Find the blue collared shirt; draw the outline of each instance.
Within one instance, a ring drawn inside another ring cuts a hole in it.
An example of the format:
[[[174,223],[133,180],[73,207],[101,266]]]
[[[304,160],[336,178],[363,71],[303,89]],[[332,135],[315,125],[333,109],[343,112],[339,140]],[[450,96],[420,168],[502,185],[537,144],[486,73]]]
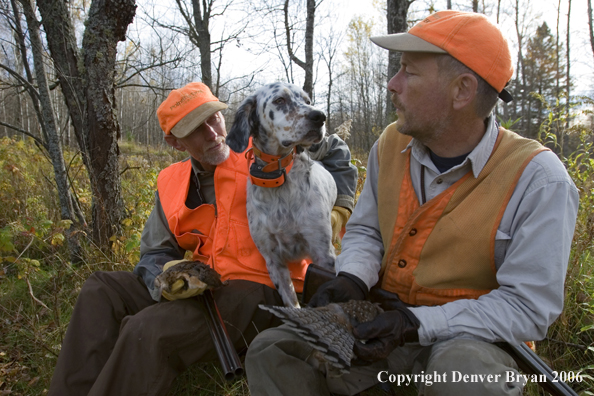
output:
[[[564,283],[578,208],[578,192],[562,163],[554,153],[546,151],[535,156],[525,168],[507,206],[496,234],[495,251],[496,277],[500,287],[474,300],[463,299],[435,307],[415,307],[411,309],[421,322],[419,340],[422,346],[453,338],[470,338],[489,342],[504,341],[518,343],[523,341],[543,339],[551,323],[559,316],[563,307]],[[347,226],[347,231],[342,241],[343,251],[337,258],[336,272],[348,272],[360,278],[370,287],[377,283],[384,249],[379,227],[377,206],[378,162],[376,142],[369,155],[366,182]],[[411,150],[411,175],[414,191],[421,201],[421,168],[425,167],[425,194],[428,201],[448,188],[469,171],[476,177],[486,164],[496,142],[498,130],[492,115],[487,122],[487,129],[481,141],[462,163],[443,173],[439,172],[431,160],[428,148],[414,138],[405,150]]]

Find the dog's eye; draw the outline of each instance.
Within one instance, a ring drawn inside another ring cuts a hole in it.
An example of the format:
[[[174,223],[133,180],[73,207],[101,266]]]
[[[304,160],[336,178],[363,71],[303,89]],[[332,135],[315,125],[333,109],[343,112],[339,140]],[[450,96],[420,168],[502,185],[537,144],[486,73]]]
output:
[[[285,102],[285,98],[281,97],[276,99],[273,102],[273,104],[278,105],[283,105]]]

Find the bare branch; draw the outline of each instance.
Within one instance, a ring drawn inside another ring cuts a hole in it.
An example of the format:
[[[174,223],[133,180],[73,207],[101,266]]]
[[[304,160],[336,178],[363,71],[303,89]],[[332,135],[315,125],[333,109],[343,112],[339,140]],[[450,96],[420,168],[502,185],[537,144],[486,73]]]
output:
[[[32,138],[40,145],[46,149],[47,149],[47,145],[46,144],[43,140],[31,133],[16,126],[0,121],[0,125],[1,125],[16,131]]]
[[[297,58],[293,51],[291,43],[291,38],[290,34],[291,32],[291,28],[289,25],[289,17],[288,12],[289,0],[285,0],[283,11],[284,11],[285,24],[286,42],[287,48],[289,55],[290,59],[294,62],[299,66],[304,69],[306,68],[306,63],[301,60]]]
[[[130,80],[134,77],[141,74],[142,72],[167,65],[173,63],[181,61],[181,57],[176,57],[176,58],[139,68],[132,66],[132,68],[136,70],[135,72],[123,79],[119,81],[115,84],[117,88],[121,88],[127,86],[138,86],[133,84],[124,84]]]
[[[132,87],[147,88],[153,90],[160,90],[164,92],[168,92],[179,87],[161,87],[149,84],[122,84],[117,86],[117,88],[123,89],[122,88]]]
[[[21,82],[24,87],[25,88],[34,94],[37,99],[39,99],[39,94],[36,88],[17,72],[5,65],[0,63],[0,68],[1,68],[5,70],[11,75]]]

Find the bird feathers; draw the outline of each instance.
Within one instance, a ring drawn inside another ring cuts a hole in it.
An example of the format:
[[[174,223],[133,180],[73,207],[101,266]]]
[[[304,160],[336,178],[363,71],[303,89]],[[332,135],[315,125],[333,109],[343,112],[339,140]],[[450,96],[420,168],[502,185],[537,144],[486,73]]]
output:
[[[198,261],[193,261],[187,260],[173,265],[156,277],[154,286],[169,293],[175,293],[181,290],[186,291],[186,290],[201,289],[198,294],[202,293],[204,290],[218,287],[223,284],[220,279],[220,275],[208,265]]]
[[[261,309],[269,311],[278,317],[286,324],[291,327],[314,348],[320,352],[313,355],[323,366],[330,365],[331,371],[336,372],[340,375],[348,372],[350,368],[350,363],[353,357],[353,348],[355,340],[351,329],[358,324],[370,321],[383,311],[378,305],[368,301],[351,300],[345,303],[332,303],[324,307],[310,308],[296,308],[290,307],[258,305]]]

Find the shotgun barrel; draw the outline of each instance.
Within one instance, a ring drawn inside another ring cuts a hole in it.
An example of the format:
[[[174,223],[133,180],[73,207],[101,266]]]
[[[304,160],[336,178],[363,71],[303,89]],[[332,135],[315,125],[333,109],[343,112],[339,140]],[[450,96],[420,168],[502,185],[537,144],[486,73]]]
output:
[[[538,381],[539,385],[546,391],[555,396],[579,396],[567,383],[560,380],[553,372],[549,366],[544,363],[538,355],[524,343],[518,345],[514,345],[510,343],[498,343],[498,346],[510,354],[518,364],[519,368],[527,374],[544,375],[547,381]]]
[[[209,330],[226,380],[230,381],[243,375],[244,371],[238,355],[229,337],[217,306],[212,294],[211,290],[206,290],[203,294],[198,297],[203,309]]]

